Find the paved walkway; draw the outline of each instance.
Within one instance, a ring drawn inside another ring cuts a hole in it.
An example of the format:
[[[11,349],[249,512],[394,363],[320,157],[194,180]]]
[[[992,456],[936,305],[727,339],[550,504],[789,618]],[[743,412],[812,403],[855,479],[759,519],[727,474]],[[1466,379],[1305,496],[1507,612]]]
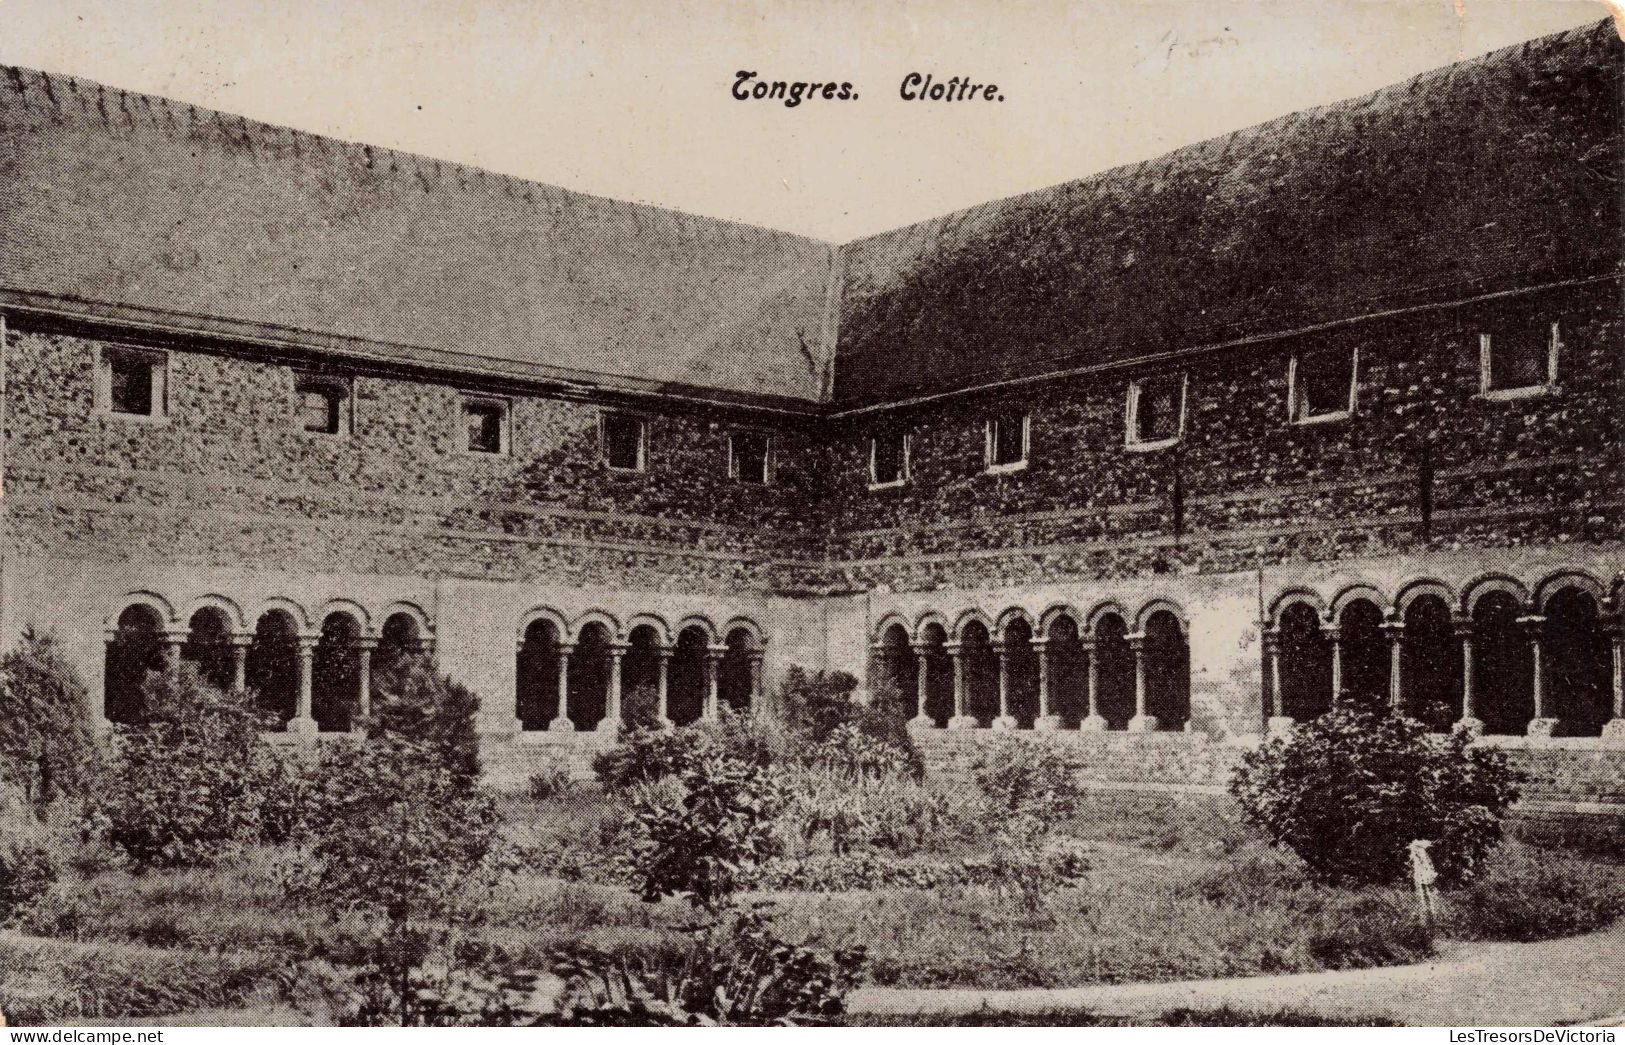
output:
[[[1413,1026],[1547,1026],[1605,1022],[1625,1010],[1625,923],[1598,933],[1538,943],[1447,945],[1437,960],[1423,964],[1371,969],[1195,981],[1016,990],[862,988],[848,999],[854,1013],[929,1018],[989,1009],[997,1012],[1034,1013],[1082,1009],[1103,1015],[1151,1019],[1175,1007],[1208,1010],[1224,1007],[1262,1013],[1287,1010],[1348,1018],[1382,1016]]]

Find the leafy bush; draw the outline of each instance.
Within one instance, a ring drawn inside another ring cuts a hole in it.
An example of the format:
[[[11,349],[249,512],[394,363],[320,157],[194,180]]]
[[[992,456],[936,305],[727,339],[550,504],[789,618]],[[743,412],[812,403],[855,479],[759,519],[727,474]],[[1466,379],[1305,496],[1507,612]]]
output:
[[[978,809],[966,802],[958,791],[936,787],[908,776],[897,765],[892,775],[857,775],[848,770],[817,764],[789,768],[780,776],[786,792],[786,803],[777,826],[788,850],[802,854],[825,848],[841,854],[863,847],[875,847],[907,853],[923,849],[941,849],[983,830]]]
[[[431,660],[424,653],[402,656],[374,681],[373,717],[367,728],[369,738],[401,738],[434,753],[440,764],[459,786],[471,785],[480,777],[479,742],[475,721],[479,708],[478,696],[462,684],[436,671]]]
[[[566,767],[554,764],[529,776],[527,791],[530,798],[540,801],[572,795],[577,791],[577,784]]]
[[[717,753],[717,740],[710,732],[694,727],[685,727],[674,730],[633,729],[623,733],[620,742],[594,756],[592,766],[596,778],[606,793],[621,794],[693,768],[706,756]]]
[[[629,805],[631,840],[625,859],[644,901],[653,902],[664,896],[684,895],[695,905],[713,909],[738,888],[749,871],[776,849],[772,822],[783,806],[784,795],[771,770],[710,752],[692,766],[658,784],[645,785],[632,795]]]
[[[905,750],[875,738],[861,729],[857,724],[850,722],[838,726],[819,742],[813,745],[803,757],[809,766],[841,774],[852,779],[882,779],[911,775],[913,770]]]
[[[810,946],[785,942],[775,935],[763,909],[731,912],[714,924],[692,930],[693,945],[668,967],[579,945],[556,954],[551,971],[565,982],[554,1009],[533,1021],[543,1025],[608,1026],[751,1026],[825,1024],[836,1022],[845,1011],[845,995],[859,984],[866,956],[862,948],[826,954]]]
[[[1505,852],[1464,887],[1444,894],[1448,921],[1452,934],[1468,939],[1507,941],[1530,941],[1596,931],[1625,916],[1625,879],[1617,865],[1602,865],[1524,846],[1515,846]]]
[[[1020,740],[1008,737],[983,747],[972,767],[973,777],[996,819],[1026,812],[1049,824],[1061,822],[1075,813],[1084,796],[1079,780],[1080,765],[1076,757],[1056,745],[1037,739]]]
[[[193,663],[183,662],[167,672],[150,672],[142,686],[147,716],[142,724],[117,727],[115,753],[91,803],[95,812],[107,819],[111,843],[124,852],[136,868],[209,864],[217,857],[223,845],[256,835],[260,826],[261,731],[267,725],[248,694],[223,692],[204,680]]]
[[[1422,723],[1385,713],[1353,709],[1330,712],[1244,755],[1229,785],[1249,822],[1302,859],[1314,877],[1327,882],[1391,882],[1407,873],[1407,843],[1420,838],[1434,840],[1433,858],[1443,882],[1470,879],[1501,837],[1500,818],[1517,796],[1518,775],[1498,750],[1469,747],[1470,737],[1461,731],[1446,738],[1430,737]]]
[[[1360,968],[1413,963],[1433,954],[1433,930],[1421,920],[1415,906],[1409,899],[1378,892],[1358,892],[1331,904],[1318,915],[1307,929],[1305,947],[1309,955],[1325,969]]]
[[[60,796],[78,794],[96,762],[95,743],[88,726],[89,697],[85,686],[74,667],[61,656],[52,637],[25,629],[19,645],[0,656],[0,792],[9,786],[20,791],[26,803],[41,808]]]
[[[6,923],[25,905],[44,893],[57,876],[57,868],[46,826],[38,820],[31,810],[0,801],[0,923]]]
[[[330,951],[363,998],[365,1021],[409,1025],[422,1020],[424,1002],[418,995],[424,965],[450,945],[453,928],[475,908],[472,894],[494,874],[493,853],[498,842],[499,816],[493,795],[478,785],[477,741],[472,724],[478,700],[465,688],[411,660],[398,670],[379,696],[365,743],[337,742],[326,747],[316,772],[317,790],[305,834],[306,848],[291,884],[296,895],[360,917],[361,929]]]
[[[798,666],[790,666],[781,685],[779,702],[790,730],[803,745],[820,745],[838,729],[850,726],[873,739],[902,751],[912,773],[920,777],[924,772],[924,760],[907,728],[907,722],[913,712],[912,703],[894,690],[884,689],[873,694],[866,705],[853,700],[858,682],[846,672],[807,672]]]

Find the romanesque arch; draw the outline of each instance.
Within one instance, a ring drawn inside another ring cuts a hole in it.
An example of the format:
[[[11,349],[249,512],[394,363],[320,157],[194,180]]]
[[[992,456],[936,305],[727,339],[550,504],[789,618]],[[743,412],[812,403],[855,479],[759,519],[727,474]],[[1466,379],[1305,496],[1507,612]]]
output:
[[[1403,601],[1402,619],[1404,624],[1401,661],[1402,668],[1400,697],[1404,713],[1426,724],[1431,731],[1448,732],[1460,715],[1463,704],[1461,643],[1455,632],[1448,596],[1443,592],[1426,589]]]
[[[105,717],[113,723],[138,724],[144,716],[143,686],[148,672],[165,670],[164,637],[167,624],[167,604],[145,598],[132,598],[114,618],[105,651],[103,704]]]
[[[1141,640],[1143,647],[1139,654],[1143,661],[1146,714],[1156,719],[1159,730],[1181,730],[1190,717],[1190,654],[1183,621],[1171,608],[1156,608],[1145,616]]]
[[[1545,669],[1543,681],[1547,688],[1546,715],[1558,719],[1559,736],[1599,736],[1612,713],[1612,653],[1610,640],[1604,629],[1597,591],[1589,586],[1567,585],[1552,590],[1545,598],[1541,639]]]
[[[1524,733],[1534,714],[1533,681],[1533,658],[1527,630],[1519,623],[1524,604],[1509,590],[1497,587],[1480,591],[1471,605],[1473,632],[1474,695],[1475,710],[1488,734],[1511,735]]]
[[[1331,643],[1321,627],[1321,616],[1314,603],[1295,598],[1280,609],[1277,621],[1279,705],[1281,714],[1298,722],[1308,721],[1329,710],[1333,703],[1332,682],[1333,653]]]

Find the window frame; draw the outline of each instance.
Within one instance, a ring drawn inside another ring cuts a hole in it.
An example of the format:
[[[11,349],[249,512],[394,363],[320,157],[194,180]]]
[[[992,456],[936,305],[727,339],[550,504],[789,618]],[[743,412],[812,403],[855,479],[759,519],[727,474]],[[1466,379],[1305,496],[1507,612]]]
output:
[[[106,344],[98,346],[94,379],[94,405],[96,413],[109,417],[138,423],[155,424],[167,424],[170,414],[170,354],[167,350],[120,344]],[[143,360],[150,368],[148,376],[150,412],[138,413],[116,409],[113,402],[113,358],[120,355]]]
[[[878,445],[882,434],[872,433],[869,437],[869,450],[868,489],[872,491],[899,488],[907,485],[911,478],[912,433],[908,431],[886,432],[886,436],[894,434],[901,440],[901,448],[899,474],[896,479],[880,482],[877,477]]]
[[[1304,357],[1330,352],[1330,349],[1303,350],[1292,352],[1289,363],[1288,386],[1288,418],[1290,423],[1297,425],[1310,425],[1346,421],[1357,414],[1360,377],[1360,348],[1356,345],[1348,349],[1349,369],[1349,387],[1345,405],[1340,409],[1318,413],[1308,413],[1303,397],[1299,371]]]
[[[297,430],[308,436],[323,438],[348,438],[355,433],[355,403],[352,379],[346,376],[295,370],[293,384],[295,408],[293,414]],[[336,426],[332,431],[311,429],[303,420],[304,396],[312,391],[326,393],[340,399]]]
[[[736,429],[728,432],[728,446],[727,473],[730,480],[746,484],[763,486],[772,485],[774,478],[774,439],[772,433],[761,429]],[[753,435],[760,436],[764,442],[762,476],[760,481],[741,479],[736,441],[742,435]]]
[[[1180,372],[1177,377],[1179,383],[1178,406],[1178,419],[1174,435],[1150,439],[1142,439],[1138,434],[1140,401],[1145,385],[1171,375],[1153,375],[1132,379],[1129,384],[1125,408],[1125,448],[1131,451],[1144,452],[1167,448],[1178,444],[1184,438],[1188,408],[1189,372]]]
[[[1031,437],[1031,410],[1020,410],[1021,438],[1019,459],[1013,462],[995,463],[996,439],[996,429],[1001,419],[998,415],[987,418],[984,425],[984,473],[989,474],[1007,474],[1024,470],[1028,467],[1030,459]]]
[[[460,398],[457,414],[457,438],[458,452],[465,455],[486,459],[512,455],[512,404],[510,399],[499,396],[465,393]],[[500,411],[498,430],[499,448],[494,451],[478,449],[470,445],[468,426],[470,408],[494,406]]]
[[[603,465],[608,471],[624,474],[644,474],[648,472],[649,462],[650,426],[649,419],[639,414],[621,411],[601,411],[599,419],[600,447],[600,458]],[[625,420],[638,424],[638,459],[635,467],[613,464],[610,453],[609,426],[613,420]]]
[[[1493,387],[1493,332],[1481,332],[1479,336],[1480,356],[1479,397],[1493,401],[1516,400],[1550,394],[1556,389],[1560,354],[1562,346],[1561,320],[1552,320],[1548,326],[1545,376],[1543,381],[1535,384],[1497,389]]]

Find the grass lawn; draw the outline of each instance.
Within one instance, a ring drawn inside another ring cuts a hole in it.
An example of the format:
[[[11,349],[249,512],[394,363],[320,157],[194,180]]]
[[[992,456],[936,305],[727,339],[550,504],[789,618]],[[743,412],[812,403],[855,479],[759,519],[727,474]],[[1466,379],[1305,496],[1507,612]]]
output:
[[[777,928],[787,939],[869,950],[869,982],[882,986],[1010,988],[1234,976],[1411,962],[1430,954],[1429,935],[1416,924],[1408,890],[1334,889],[1308,883],[1289,862],[1237,827],[1223,802],[1182,802],[1102,795],[1090,815],[1063,826],[1065,842],[1087,854],[1092,868],[1082,884],[1057,890],[1034,910],[1018,894],[985,887],[763,893],[778,909]],[[0,1006],[19,1023],[119,1015],[135,1017],[281,1001],[298,961],[343,930],[343,918],[286,901],[277,882],[289,854],[258,847],[214,868],[133,875],[118,870],[60,883],[30,910],[17,935],[0,936]],[[644,904],[625,887],[520,870],[487,897],[477,935],[537,963],[557,944],[582,941],[613,950],[680,949],[691,913],[682,903]],[[1571,913],[1561,931],[1584,931],[1617,916],[1625,905],[1617,864],[1511,845],[1503,849],[1485,887],[1506,898],[1532,879],[1564,892],[1552,901]],[[510,832],[517,843],[603,857],[609,846],[610,803],[590,794],[562,800],[512,802],[506,810]],[[1468,898],[1447,899],[1454,935],[1532,939],[1546,910],[1486,925]],[[1178,1017],[1200,1024],[1203,1013]]]

